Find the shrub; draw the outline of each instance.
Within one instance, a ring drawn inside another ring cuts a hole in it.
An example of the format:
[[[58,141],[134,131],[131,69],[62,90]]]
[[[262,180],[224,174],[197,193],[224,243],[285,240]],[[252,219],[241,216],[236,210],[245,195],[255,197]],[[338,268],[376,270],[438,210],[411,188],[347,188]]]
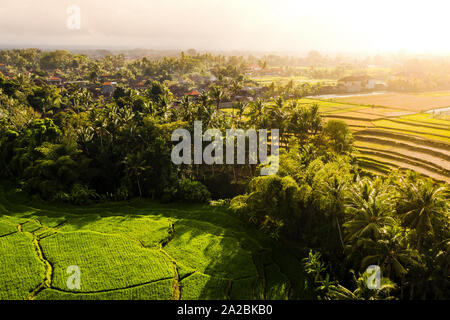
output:
[[[232,173],[220,172],[216,172],[213,176],[209,176],[206,178],[199,180],[202,184],[204,184],[211,194],[211,196],[214,200],[228,198],[232,198],[241,194],[245,192],[246,185],[242,182],[235,182]]]
[[[300,190],[298,184],[290,177],[269,176],[265,177],[258,177],[252,180],[250,184],[250,190],[251,192],[248,201],[249,209],[263,217],[267,214],[273,217],[277,217],[283,219],[291,219],[295,217],[301,204],[300,201]]]
[[[117,201],[123,201],[128,200],[129,196],[129,192],[127,187],[122,185],[116,191],[114,195],[114,200]]]
[[[54,197],[53,196],[53,201],[62,202],[69,202],[70,200],[70,195],[67,193],[61,191],[61,192],[56,193]]]
[[[178,186],[176,194],[178,199],[184,201],[194,203],[208,203],[211,199],[211,195],[207,188],[201,183],[196,181],[192,181],[188,179],[183,179],[178,182]]]
[[[75,184],[73,187],[69,196],[69,200],[72,204],[81,205],[89,203],[91,200],[100,198],[99,197],[99,195],[93,189],[89,189],[88,186],[79,184]]]
[[[178,190],[176,186],[169,186],[165,188],[164,187],[163,193],[161,197],[161,201],[164,203],[170,203],[171,201],[175,201],[177,196],[177,190]]]
[[[348,126],[344,121],[338,120],[330,120],[325,127],[324,130],[325,135],[328,137],[331,143],[331,146],[336,153],[345,153],[351,151],[354,140],[352,133]]]
[[[31,194],[35,194],[34,193],[38,194],[41,198],[45,200],[49,200],[62,189],[60,185],[55,181],[51,180],[43,180],[43,181],[36,177],[33,177],[27,181],[25,185],[25,189]]]
[[[114,193],[106,192],[107,193],[101,195],[100,198],[104,201],[125,201],[129,199],[129,194],[128,189],[126,186],[122,185]]]
[[[259,226],[265,232],[269,234],[277,239],[282,228],[288,234],[295,232],[300,213],[305,206],[309,201],[311,193],[311,188],[306,185],[299,186],[292,177],[267,176],[254,178],[250,183],[249,188],[250,194],[235,197],[230,204],[230,208],[235,212],[243,216],[249,221]]]
[[[199,182],[188,179],[181,179],[176,184],[165,188],[162,196],[161,201],[166,203],[174,201],[186,202],[193,203],[208,203],[211,199],[211,195],[207,188],[203,184]]]
[[[247,201],[249,197],[248,195],[241,195],[232,199],[230,203],[230,209],[239,214],[245,214],[248,208]]]

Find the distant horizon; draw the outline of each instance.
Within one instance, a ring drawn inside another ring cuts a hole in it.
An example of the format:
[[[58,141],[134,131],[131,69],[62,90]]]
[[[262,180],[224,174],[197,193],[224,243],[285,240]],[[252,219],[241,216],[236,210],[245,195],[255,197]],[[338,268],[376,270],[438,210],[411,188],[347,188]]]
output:
[[[112,53],[116,52],[135,51],[152,51],[156,53],[177,53],[186,52],[193,49],[198,53],[224,54],[227,55],[255,55],[257,56],[272,55],[299,57],[307,56],[309,52],[315,51],[326,57],[334,57],[341,56],[353,58],[359,58],[374,57],[378,55],[383,56],[401,56],[412,58],[450,58],[450,53],[410,53],[404,50],[380,52],[338,52],[317,50],[313,48],[307,50],[297,51],[281,50],[277,51],[271,50],[245,50],[231,49],[227,50],[213,49],[205,49],[192,47],[178,48],[137,47],[129,46],[105,46],[97,47],[94,45],[35,45],[20,44],[14,45],[0,43],[0,50],[29,49],[38,49],[44,51],[65,50],[73,52],[80,51],[100,51],[104,50]]]

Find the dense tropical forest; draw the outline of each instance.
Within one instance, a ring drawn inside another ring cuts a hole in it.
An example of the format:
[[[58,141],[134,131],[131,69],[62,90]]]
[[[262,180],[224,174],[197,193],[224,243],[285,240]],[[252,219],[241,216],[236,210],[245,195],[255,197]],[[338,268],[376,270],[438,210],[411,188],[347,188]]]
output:
[[[320,93],[321,83],[272,83],[261,86],[248,76],[248,65],[254,63],[263,71],[271,59],[248,61],[244,58],[189,52],[175,57],[126,59],[123,55],[108,55],[98,58],[61,51],[47,52],[34,49],[0,51],[0,62],[9,67],[0,77],[0,176],[6,186],[13,184],[33,199],[61,206],[86,206],[144,198],[164,204],[213,203],[237,218],[244,227],[252,230],[256,227],[279,245],[303,252],[302,264],[312,287],[314,299],[449,299],[450,267],[449,188],[447,183],[438,182],[412,171],[395,170],[383,177],[361,169],[355,156],[353,133],[345,122],[338,120],[325,121],[317,104],[299,102],[302,97]],[[223,132],[230,128],[280,129],[280,164],[277,175],[259,176],[261,164],[174,165],[171,160],[173,145],[171,134],[175,129],[184,128],[193,133],[194,121],[202,121],[203,128],[216,128]],[[380,288],[373,290],[366,287],[369,265],[379,265],[383,274]],[[310,68],[299,71],[317,78],[328,78],[334,69],[337,77],[344,76],[346,71],[334,67],[319,74]]]

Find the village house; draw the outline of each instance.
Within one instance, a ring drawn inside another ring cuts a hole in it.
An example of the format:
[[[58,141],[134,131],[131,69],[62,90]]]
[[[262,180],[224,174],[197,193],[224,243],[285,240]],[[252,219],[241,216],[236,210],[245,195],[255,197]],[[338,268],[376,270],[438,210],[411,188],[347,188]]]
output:
[[[191,97],[195,100],[199,99],[201,95],[201,93],[197,90],[193,90],[189,92],[188,91],[187,96]]]
[[[373,78],[366,75],[360,76],[349,76],[338,80],[338,86],[342,87],[347,92],[357,92],[374,90],[378,90],[385,89],[385,84],[381,81]]]
[[[2,63],[0,63],[0,72],[6,72],[7,70],[6,65]]]
[[[169,85],[169,89],[173,94],[174,96],[178,98],[183,96],[188,92],[188,88],[183,83],[179,82],[178,82],[174,84],[170,86]]]
[[[139,82],[134,81],[130,86],[132,88],[138,90],[142,90],[146,89],[146,86],[144,81],[137,81]]]
[[[336,87],[331,85],[326,85],[319,87],[319,94],[328,94],[335,93],[336,91]]]
[[[46,82],[49,84],[58,86],[62,84],[62,79],[58,77],[54,76],[50,77],[49,77]]]
[[[245,66],[245,74],[247,75],[251,75],[255,73],[255,72],[259,72],[263,69],[260,66],[256,65],[255,65],[250,64]]]
[[[112,96],[115,90],[115,88],[117,84],[116,82],[103,82],[101,86],[101,92],[104,96],[108,96],[108,97]]]

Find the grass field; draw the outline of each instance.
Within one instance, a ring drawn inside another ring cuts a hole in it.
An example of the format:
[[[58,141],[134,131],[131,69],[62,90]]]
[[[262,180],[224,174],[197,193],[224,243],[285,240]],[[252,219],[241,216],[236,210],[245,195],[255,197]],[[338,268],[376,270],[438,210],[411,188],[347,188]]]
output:
[[[0,189],[0,254],[2,261],[0,268],[0,300],[11,299],[105,299],[109,300],[120,299],[260,299],[311,298],[311,294],[305,287],[305,275],[299,262],[302,257],[293,255],[284,248],[275,247],[275,243],[257,230],[250,228],[230,213],[218,207],[193,205],[164,205],[141,200],[118,203],[99,204],[81,208],[67,205],[51,205],[29,200],[21,191],[3,183]],[[78,266],[81,273],[81,289],[68,289],[68,266]]]

